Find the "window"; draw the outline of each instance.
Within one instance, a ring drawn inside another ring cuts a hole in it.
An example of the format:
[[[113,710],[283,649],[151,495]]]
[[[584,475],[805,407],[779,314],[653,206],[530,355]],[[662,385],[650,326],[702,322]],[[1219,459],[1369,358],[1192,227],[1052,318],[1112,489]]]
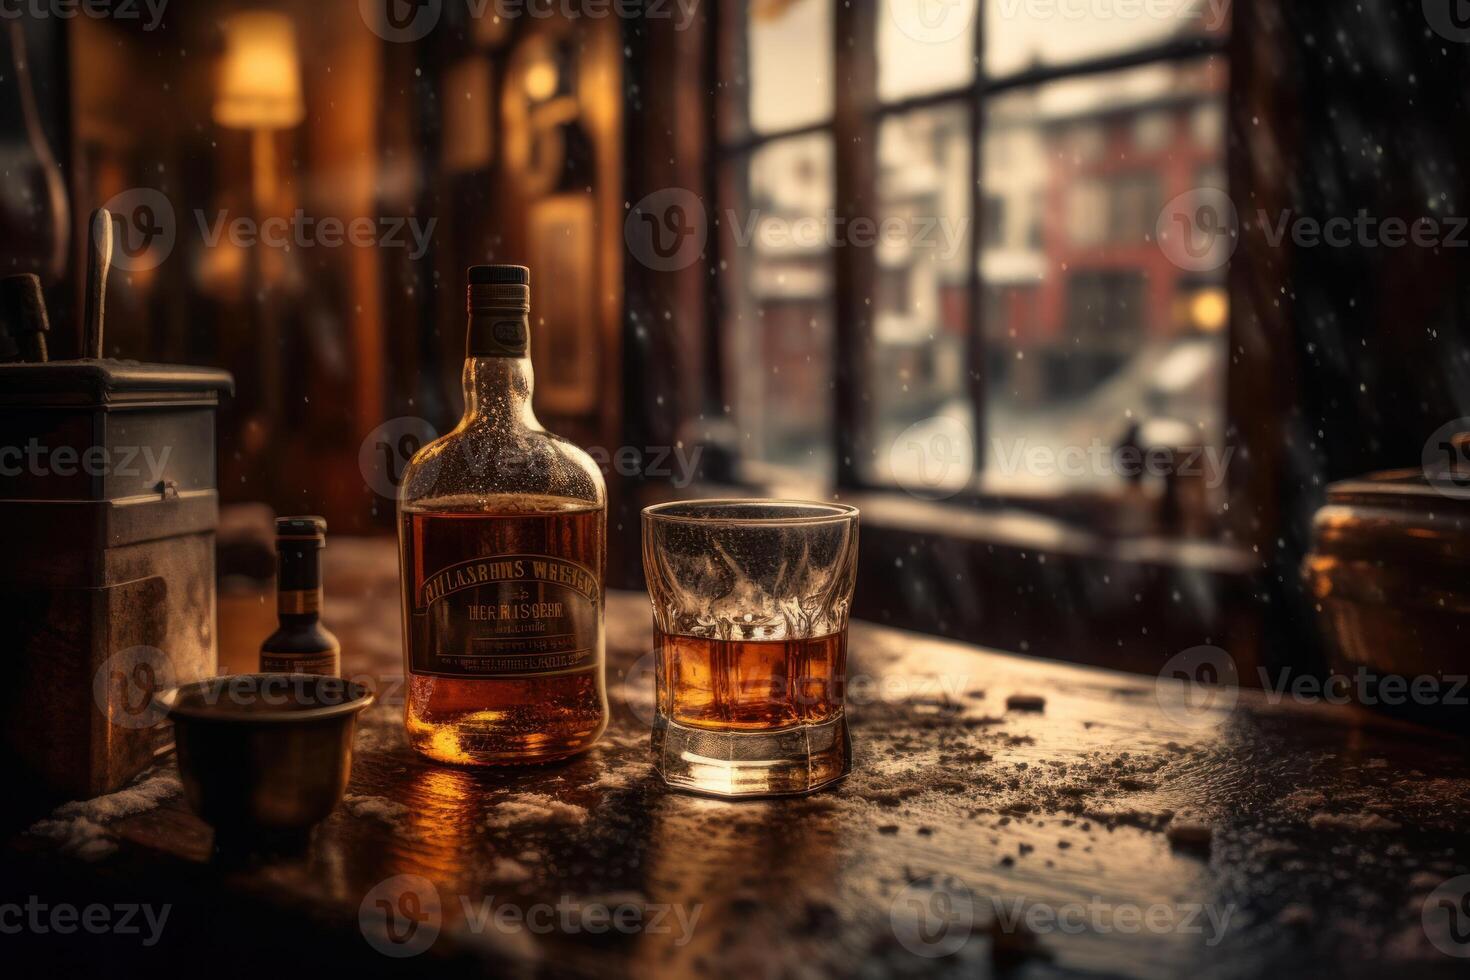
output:
[[[719,270],[727,409],[741,434],[743,460],[849,488],[914,487],[928,462],[905,449],[959,433],[974,464],[943,490],[1057,493],[1097,489],[1109,476],[1011,472],[1017,443],[1048,448],[1115,446],[1154,415],[1185,423],[1209,446],[1224,437],[1225,271],[1180,267],[1155,239],[1165,202],[1203,187],[1223,188],[1226,25],[1198,0],[1167,1],[1133,18],[1111,9],[962,0],[921,10],[912,0],[854,4],[822,0],[753,0],[723,5],[719,26]],[[1186,361],[1198,382],[1190,389],[1173,377]]]
[[[830,397],[834,377],[832,256],[825,229],[834,203],[832,0],[725,4],[720,10],[721,37],[733,41],[722,46],[719,127],[722,138],[717,192],[719,283],[724,300],[720,337],[726,412],[739,422],[741,459],[750,467],[816,474],[831,473],[834,416]]]
[[[832,266],[829,246],[820,234],[833,200],[833,162],[830,136],[815,134],[767,140],[725,162],[722,183],[728,203],[720,224],[725,303],[723,338],[724,387],[741,431],[740,455],[745,460],[808,473],[831,472],[833,414],[830,399],[823,397],[833,384],[832,299]]]

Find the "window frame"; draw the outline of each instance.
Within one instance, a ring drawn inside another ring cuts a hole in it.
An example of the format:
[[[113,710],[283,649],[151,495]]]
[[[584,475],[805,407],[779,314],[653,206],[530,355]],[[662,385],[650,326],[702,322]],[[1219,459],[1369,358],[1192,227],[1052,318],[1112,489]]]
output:
[[[981,257],[985,244],[983,166],[984,109],[991,99],[1013,90],[1138,67],[1208,57],[1229,58],[1235,24],[1223,35],[1170,39],[1111,54],[990,76],[984,66],[986,5],[997,0],[977,0],[971,27],[975,72],[971,82],[883,103],[877,95],[876,27],[883,3],[832,3],[833,107],[827,119],[759,134],[745,126],[740,137],[726,140],[721,71],[732,53],[745,51],[745,37],[729,38],[731,30],[744,31],[743,0],[714,0],[707,51],[716,75],[708,97],[712,120],[708,200],[719,203],[721,172],[773,142],[818,134],[828,134],[834,150],[834,203],[838,219],[875,215],[877,133],[886,119],[925,109],[956,107],[969,118],[970,198],[966,300],[968,325],[965,360],[973,419],[975,474],[967,487],[940,503],[968,505],[1017,501],[1018,494],[987,492],[984,479],[986,348]],[[823,478],[823,487],[849,493],[902,493],[900,486],[866,479],[860,458],[875,427],[865,411],[861,392],[867,370],[871,321],[859,297],[870,295],[877,282],[871,248],[832,248],[832,469]],[[725,307],[721,276],[713,275],[710,283],[712,316],[705,318],[710,367],[707,408],[717,416],[728,402],[720,366],[720,313]],[[706,247],[711,268],[720,268],[720,235],[712,234]],[[1025,498],[1031,504],[1074,495],[1067,489]],[[750,459],[739,459],[736,465],[756,469]],[[1228,125],[1229,105],[1221,107]]]

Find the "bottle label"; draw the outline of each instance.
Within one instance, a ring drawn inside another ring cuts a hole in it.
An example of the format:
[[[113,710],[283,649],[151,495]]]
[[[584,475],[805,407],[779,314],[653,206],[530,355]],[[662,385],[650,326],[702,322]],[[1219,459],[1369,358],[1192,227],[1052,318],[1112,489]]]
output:
[[[497,316],[485,314],[476,314],[471,317],[468,336],[467,357],[482,356],[525,357],[528,349],[529,331],[524,316]]]
[[[278,614],[285,615],[299,615],[321,613],[321,588],[308,589],[282,590],[278,591]]]
[[[292,673],[336,676],[340,674],[338,650],[329,650],[316,653],[292,653],[268,651],[262,651],[260,657],[260,672],[265,673]]]
[[[423,579],[413,599],[413,628],[420,631],[423,642],[413,643],[411,669],[415,674],[483,678],[557,674],[589,669],[597,664],[600,617],[600,588],[596,576],[585,566],[552,556],[514,554],[481,557],[453,564]]]

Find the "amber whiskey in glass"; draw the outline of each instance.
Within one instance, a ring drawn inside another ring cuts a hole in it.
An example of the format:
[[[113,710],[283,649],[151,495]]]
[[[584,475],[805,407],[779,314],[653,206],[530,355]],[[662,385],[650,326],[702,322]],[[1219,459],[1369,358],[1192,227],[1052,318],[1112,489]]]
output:
[[[726,798],[809,793],[839,780],[851,770],[851,742],[845,711],[848,625],[855,582],[859,514],[845,504],[774,500],[693,500],[654,505],[643,510],[643,562],[654,619],[656,710],[650,739],[655,770],[670,787]]]
[[[847,638],[846,631],[819,636],[776,640],[721,639],[667,633],[655,629],[656,654],[664,668],[664,682],[657,690],[659,714],[678,725],[714,731],[757,732],[792,726],[824,724],[839,718],[843,712]]]

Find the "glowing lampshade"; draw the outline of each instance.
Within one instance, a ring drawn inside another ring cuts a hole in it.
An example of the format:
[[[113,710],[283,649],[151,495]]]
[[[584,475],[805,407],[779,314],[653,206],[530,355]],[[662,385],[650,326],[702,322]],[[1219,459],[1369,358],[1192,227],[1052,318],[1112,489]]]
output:
[[[217,123],[230,128],[262,130],[288,128],[299,124],[305,115],[294,26],[287,16],[273,12],[254,11],[233,14],[224,21],[225,49],[220,70],[219,86],[213,114]]]

